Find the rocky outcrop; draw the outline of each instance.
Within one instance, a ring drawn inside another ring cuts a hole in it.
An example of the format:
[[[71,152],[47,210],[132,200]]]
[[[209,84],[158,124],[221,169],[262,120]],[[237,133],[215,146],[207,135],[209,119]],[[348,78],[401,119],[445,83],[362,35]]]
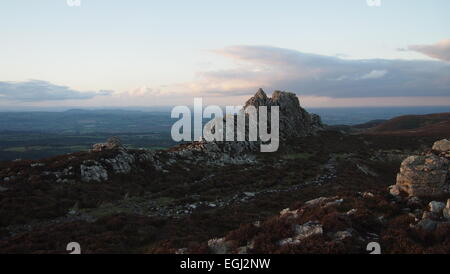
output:
[[[315,134],[319,131],[324,129],[320,116],[314,114],[310,114],[304,109],[300,105],[298,97],[293,93],[281,91],[274,91],[270,99],[263,90],[259,89],[254,96],[249,99],[241,110],[233,117],[234,121],[234,130],[236,138],[237,127],[237,123],[243,115],[245,122],[245,141],[237,141],[217,142],[219,147],[223,152],[230,153],[240,153],[257,151],[260,146],[260,138],[257,141],[249,140],[248,135],[249,117],[248,112],[251,106],[257,110],[262,106],[267,106],[267,114],[268,118],[267,125],[270,130],[271,126],[271,107],[275,106],[279,106],[279,138],[281,145],[289,139],[293,138],[302,137]],[[223,129],[227,129],[227,117],[216,118],[207,123],[206,127],[210,128],[212,133],[216,131],[216,124],[217,119],[222,120]],[[223,134],[223,140],[226,140],[226,130],[222,130]],[[204,146],[207,141],[199,141],[200,145]]]
[[[447,206],[444,202],[438,201],[431,201],[428,206],[424,211],[420,210],[417,210],[417,213],[410,213],[410,217],[411,216],[415,218],[416,224],[411,224],[411,228],[418,228],[428,232],[432,232],[440,226],[444,226],[449,224],[450,218],[449,214],[450,208],[450,198],[447,202]]]
[[[323,233],[323,228],[321,224],[318,222],[310,221],[302,225],[293,225],[294,236],[279,241],[279,245],[294,244],[298,244],[304,239],[310,237],[314,235],[322,235]]]
[[[114,136],[114,137],[109,138],[106,143],[98,143],[93,145],[92,152],[99,152],[107,150],[115,150],[113,149],[125,150],[124,146],[123,146],[121,141],[120,138]]]
[[[163,171],[163,166],[159,159],[160,157],[156,152],[147,150],[131,151],[127,151],[123,149],[119,149],[116,153],[111,156],[101,158],[97,160],[88,160],[83,162],[80,166],[80,174],[82,182],[102,182],[108,180],[111,175],[124,174],[128,174],[135,168],[139,168],[138,165],[143,164],[149,168],[152,168],[159,171]]]
[[[450,161],[448,155],[450,152],[447,139],[436,142],[433,146],[434,153],[427,153],[423,155],[411,156],[405,159],[401,164],[400,171],[397,176],[397,180],[396,185],[389,188],[392,195],[399,195],[402,191],[410,196],[425,197],[437,197],[450,194]]]
[[[84,164],[80,165],[80,170],[81,180],[84,182],[100,182],[108,180],[108,173],[106,169],[101,165],[98,163],[96,163],[94,161],[93,165],[89,166],[85,165]]]
[[[244,104],[244,111],[250,106],[257,108],[261,106],[267,106],[269,111],[271,106],[279,106],[280,122],[279,126],[280,132],[280,140],[285,140],[290,138],[301,137],[313,134],[320,130],[322,130],[324,126],[321,121],[320,116],[314,114],[310,114],[304,109],[300,105],[298,97],[293,93],[281,91],[274,91],[270,99],[261,88],[257,93]]]

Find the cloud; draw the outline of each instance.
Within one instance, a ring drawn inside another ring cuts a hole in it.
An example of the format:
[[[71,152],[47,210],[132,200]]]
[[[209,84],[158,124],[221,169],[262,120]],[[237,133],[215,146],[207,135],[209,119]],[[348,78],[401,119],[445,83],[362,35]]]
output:
[[[160,90],[155,89],[147,86],[143,86],[132,90],[128,92],[128,95],[133,96],[139,97],[152,96],[157,96],[161,94]]]
[[[89,92],[82,92],[71,89],[65,86],[56,85],[46,81],[36,80],[28,80],[30,81],[18,82],[5,82],[0,81],[0,98],[12,101],[30,102],[49,101],[72,100],[72,99],[79,100],[91,99],[96,96],[105,96],[110,95],[114,92],[106,90],[101,90],[97,92],[87,91]]]
[[[433,58],[438,59],[444,61],[450,62],[450,39],[446,39],[431,45],[412,45],[408,47],[409,50],[416,51]]]
[[[236,66],[232,69],[199,72],[195,80],[182,86],[184,90],[199,94],[217,95],[221,96],[250,95],[258,88],[289,90],[300,95],[333,97],[332,98],[423,96],[450,96],[450,65],[444,62],[436,61],[412,60],[392,60],[378,59],[356,60],[342,59],[335,56],[327,56],[300,52],[295,50],[266,46],[231,46],[223,49],[212,51],[235,61]]]
[[[146,85],[141,86],[137,88],[121,92],[114,93],[115,96],[124,98],[128,97],[141,98],[141,99],[148,98],[172,98],[178,96],[187,95],[184,91],[188,90],[192,90],[196,89],[191,87],[191,88],[187,87],[183,84],[174,84],[166,86],[165,85],[154,87],[150,87]]]
[[[386,70],[374,70],[362,76],[361,79],[378,79],[383,77],[387,72]]]

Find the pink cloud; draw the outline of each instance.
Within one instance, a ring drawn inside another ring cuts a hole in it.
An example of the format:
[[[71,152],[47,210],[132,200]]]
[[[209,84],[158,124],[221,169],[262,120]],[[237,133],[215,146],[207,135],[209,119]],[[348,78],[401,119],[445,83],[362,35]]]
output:
[[[416,51],[433,58],[445,61],[450,62],[450,39],[446,39],[431,45],[413,45],[408,47],[409,50]]]

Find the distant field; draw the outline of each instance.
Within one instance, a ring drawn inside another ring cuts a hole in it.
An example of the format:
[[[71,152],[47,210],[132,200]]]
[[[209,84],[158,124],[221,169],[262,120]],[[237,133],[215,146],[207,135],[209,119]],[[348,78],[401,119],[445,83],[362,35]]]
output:
[[[0,161],[20,159],[38,159],[68,153],[80,151],[85,151],[91,148],[93,144],[103,142],[111,136],[119,136],[127,148],[134,149],[142,148],[149,149],[163,149],[177,144],[172,141],[168,133],[162,134],[158,134],[154,133],[146,134],[141,133],[137,134],[132,133],[128,134],[121,133],[115,134],[73,135],[49,133],[34,133],[30,132],[26,133],[16,132],[17,133],[7,132],[0,132]]]

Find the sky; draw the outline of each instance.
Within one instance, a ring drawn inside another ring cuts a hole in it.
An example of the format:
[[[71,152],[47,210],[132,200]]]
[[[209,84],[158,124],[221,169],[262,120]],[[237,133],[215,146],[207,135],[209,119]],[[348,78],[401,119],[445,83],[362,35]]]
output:
[[[34,106],[120,107],[177,105],[192,104],[194,97],[203,97],[205,104],[240,105],[261,87],[270,95],[273,90],[286,90],[297,94],[302,105],[308,107],[450,105],[450,0],[380,0],[349,0],[128,0],[0,0],[0,108]]]

